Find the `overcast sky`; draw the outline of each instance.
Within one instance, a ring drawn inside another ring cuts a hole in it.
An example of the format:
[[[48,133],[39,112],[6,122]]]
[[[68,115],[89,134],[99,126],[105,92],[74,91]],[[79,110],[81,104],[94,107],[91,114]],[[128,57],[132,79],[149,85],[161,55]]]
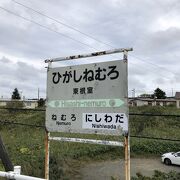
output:
[[[46,68],[47,64],[43,63],[45,59],[86,53],[117,48],[133,47],[133,52],[129,52],[129,93],[130,97],[134,88],[137,95],[144,93],[152,93],[154,89],[158,87],[164,90],[170,96],[177,91],[180,91],[180,1],[178,0],[95,0],[33,0],[29,1],[25,0],[0,0],[0,97],[10,98],[11,94],[15,87],[19,89],[20,93],[27,98],[37,98],[38,88],[40,89],[40,97],[46,97]],[[110,56],[97,59],[101,61],[108,60],[122,59],[121,53],[114,56]],[[85,63],[97,61],[96,59],[82,59],[79,63]],[[55,66],[66,65],[64,62]],[[39,15],[36,11],[37,11],[47,16]]]

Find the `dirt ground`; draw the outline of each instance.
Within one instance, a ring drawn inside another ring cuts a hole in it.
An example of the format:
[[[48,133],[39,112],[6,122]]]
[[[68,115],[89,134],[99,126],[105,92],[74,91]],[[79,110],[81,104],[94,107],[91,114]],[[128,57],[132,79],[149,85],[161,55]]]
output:
[[[80,169],[81,179],[86,180],[110,180],[113,178],[112,177],[119,180],[123,180],[125,179],[124,174],[124,160],[120,159],[120,160],[113,161],[109,161],[93,163],[85,165],[84,167]],[[173,166],[175,165],[169,166],[165,165],[162,163],[160,158],[158,159],[147,159],[143,158],[139,159],[135,158],[131,158],[131,176],[135,176],[137,172],[139,172],[143,174],[143,175],[152,176],[154,170],[158,170],[164,172],[168,172],[173,170],[179,172],[180,172],[180,166]]]

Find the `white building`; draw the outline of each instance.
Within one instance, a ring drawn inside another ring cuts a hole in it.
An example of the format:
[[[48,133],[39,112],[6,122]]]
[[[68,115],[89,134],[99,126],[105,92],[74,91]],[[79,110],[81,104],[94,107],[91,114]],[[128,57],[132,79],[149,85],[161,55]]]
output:
[[[139,97],[137,98],[129,98],[129,106],[149,106],[147,105],[152,106],[165,106],[172,105],[176,105],[176,100],[173,98],[159,99],[143,98]]]
[[[10,102],[15,102],[20,101],[18,102],[23,102],[24,107],[22,108],[31,109],[35,109],[38,105],[38,100],[31,100],[27,99],[23,100],[19,100],[5,99],[0,99],[0,107],[4,107]]]
[[[176,92],[175,96],[176,102],[176,107],[179,108],[180,108],[180,92]]]

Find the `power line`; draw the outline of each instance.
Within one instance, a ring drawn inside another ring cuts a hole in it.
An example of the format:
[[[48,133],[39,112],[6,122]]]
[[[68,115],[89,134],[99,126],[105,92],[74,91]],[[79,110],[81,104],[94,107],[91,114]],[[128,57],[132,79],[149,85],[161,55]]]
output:
[[[9,121],[5,120],[0,120],[1,125],[2,124],[4,125],[8,124],[6,125],[16,125],[25,126],[32,127],[41,128],[45,128],[45,126],[44,125],[40,125],[30,124],[22,123],[11,121],[7,120]]]
[[[66,24],[56,19],[51,17],[36,10],[23,4],[18,2],[14,0],[11,0],[15,3],[20,5],[33,11],[37,13],[62,25],[69,28],[86,36],[100,43],[110,47],[113,48],[115,48],[115,46],[113,46],[100,40],[77,29],[72,26]],[[30,22],[42,27],[43,28],[53,32],[59,35],[63,36],[79,43],[93,49],[97,50],[97,49],[90,45],[82,42],[69,36],[59,32],[59,31],[54,30],[48,27],[34,21],[30,19],[26,18],[11,11],[7,9],[0,6],[0,8],[7,12],[16,16]],[[145,63],[150,64],[158,68],[164,69],[169,72],[174,74],[175,75],[174,73],[170,71],[163,67],[159,66],[156,64],[152,63],[142,60],[138,57],[137,56],[129,55]],[[170,79],[169,77],[168,79]]]
[[[45,111],[45,109],[32,109],[18,108],[10,108],[2,107],[4,108],[0,108],[2,110],[16,111]]]
[[[93,36],[81,31],[78,29],[70,25],[63,23],[63,22],[56,19],[45,14],[30,7],[15,0],[10,0],[13,1],[15,3],[28,9],[35,12],[35,13],[40,14],[40,15],[45,17],[56,22],[57,23],[62,25],[79,33],[85,36],[98,42],[107,46],[112,47],[110,48],[115,48],[115,47],[108,43],[102,41],[94,37]],[[149,62],[145,62],[147,63],[155,66],[159,68],[163,68],[167,70],[166,68],[159,66]],[[134,56],[130,55],[133,57],[138,58],[137,56]],[[172,72],[168,70],[169,72],[173,73],[175,72]]]
[[[35,24],[43,28],[53,32],[59,35],[63,36],[72,40],[88,47],[92,49],[96,49],[95,48],[87,44],[80,41],[69,36],[59,32],[59,31],[54,30],[50,28],[39,23],[25,17],[15,13],[1,6],[0,5],[0,9],[1,9],[13,15],[23,19],[27,21]]]
[[[130,137],[137,138],[149,139],[156,140],[170,141],[173,141],[180,142],[180,139],[171,139],[165,138],[161,138],[157,137],[159,138],[156,137],[144,136],[130,135]]]
[[[171,73],[175,75],[175,73],[171,71],[170,71],[166,68],[153,63],[146,61],[145,61],[138,57],[133,55],[128,55],[135,58],[142,62],[152,65],[158,68],[165,69],[166,71]]]
[[[139,65],[135,67],[141,68],[139,67],[141,66],[144,70],[144,68],[149,69],[151,70],[147,71],[148,72],[153,73],[154,72],[163,78],[169,80],[173,79],[169,77],[170,76],[165,75],[157,69],[153,68],[153,69],[149,66],[145,66],[141,64],[137,64]],[[145,64],[150,64],[150,63],[149,62],[138,59],[140,61],[144,63]],[[157,65],[153,65],[154,66],[157,68],[160,68],[160,66],[158,67],[155,66]],[[132,65],[136,65],[136,64],[131,62]],[[134,57],[131,55],[130,55],[130,56]],[[162,66],[161,70],[163,68]],[[151,66],[152,64],[151,62]],[[170,73],[172,73],[171,71]]]
[[[176,114],[161,114],[147,113],[134,113],[130,112],[129,115],[138,116],[157,116],[170,117],[180,117],[180,115]]]
[[[12,125],[25,126],[30,127],[41,128],[45,129],[45,126],[41,125],[29,124],[23,123],[13,122],[15,121],[0,120],[0,123],[4,125]],[[173,141],[180,142],[180,140],[178,139],[174,139],[162,138],[156,137],[144,136],[130,135],[130,137],[137,138],[150,139],[154,140],[158,140]]]
[[[162,114],[148,113],[150,112],[146,113],[139,113],[129,112],[129,115],[134,116],[157,116],[172,117],[180,117],[180,114]],[[37,112],[35,111],[40,112],[38,111],[43,112],[47,111],[44,109],[32,109],[18,108],[0,108],[0,110],[4,110],[17,111],[33,111]]]
[[[37,13],[37,14],[41,14],[40,15],[45,17],[56,22],[57,23],[62,25],[79,33],[87,37],[96,41],[100,43],[108,46],[114,48],[113,46],[98,39],[94,37],[93,36],[83,32],[76,28],[70,25],[64,23],[56,19],[45,14],[30,7],[14,0],[10,0],[13,1],[15,3],[24,7]]]
[[[15,13],[1,6],[0,5],[0,9],[1,9],[13,15],[23,19],[27,21],[35,24],[41,27],[57,34],[63,36],[72,40],[88,47],[92,49],[97,50],[97,49],[92,46],[91,46],[88,44],[84,43],[69,36],[54,30],[48,27],[34,21],[25,17]],[[112,54],[111,56],[113,57]]]
[[[26,8],[36,13],[49,19],[55,21],[55,22],[64,26],[77,32],[85,36],[98,42],[107,46],[112,47],[110,48],[115,48],[115,46],[113,46],[110,44],[102,41],[94,37],[93,36],[81,31],[78,29],[70,25],[63,23],[63,22],[56,19],[45,14],[30,7],[15,0],[10,0],[17,4]],[[159,68],[163,69],[162,68],[171,73],[174,74],[174,72],[170,71],[167,69],[163,67],[159,66],[156,64],[142,60],[138,57],[133,55],[129,55],[131,56],[137,59],[138,59],[143,62],[154,66],[158,68]]]

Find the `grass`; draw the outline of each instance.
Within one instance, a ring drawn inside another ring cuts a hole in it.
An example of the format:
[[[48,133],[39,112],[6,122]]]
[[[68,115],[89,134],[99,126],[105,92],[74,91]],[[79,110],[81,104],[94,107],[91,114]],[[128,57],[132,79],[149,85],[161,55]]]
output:
[[[1,123],[0,128],[0,133],[10,157],[15,165],[22,165],[22,174],[30,175],[31,176],[44,177],[44,158],[45,154],[44,147],[44,138],[45,132],[43,128],[37,128],[25,126],[19,126],[11,124],[10,125]],[[50,179],[71,179],[73,176],[73,179],[79,179],[77,169],[85,162],[97,160],[107,160],[119,158],[124,156],[123,148],[107,146],[86,144],[62,142],[50,142]],[[180,124],[178,118],[166,117],[162,117],[130,116],[130,130],[132,135],[150,136],[163,138],[176,139],[180,139]],[[131,138],[131,157],[140,156],[159,156],[163,153],[169,151],[177,151],[180,144],[179,142],[161,141],[135,138]],[[6,110],[0,110],[0,120],[12,121],[22,123],[40,125],[44,125],[45,121],[45,112],[10,112]],[[165,114],[180,114],[180,111],[172,107],[165,108],[143,107],[139,108],[135,107],[129,111],[133,112],[142,113],[149,112]],[[123,137],[95,135],[79,134],[56,133],[52,133],[52,136],[59,136],[74,137],[96,139],[102,139],[119,141],[123,141]],[[2,164],[0,164],[0,169],[3,169]]]

